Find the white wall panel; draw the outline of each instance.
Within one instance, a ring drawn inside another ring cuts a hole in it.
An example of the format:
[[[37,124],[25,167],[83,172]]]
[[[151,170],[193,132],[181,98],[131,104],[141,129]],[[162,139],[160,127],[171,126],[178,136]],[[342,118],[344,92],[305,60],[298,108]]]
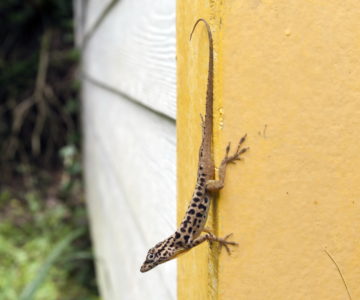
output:
[[[163,0],[154,1],[150,0],[120,0],[115,4],[88,41],[83,58],[83,70],[85,74],[112,87],[127,95],[130,100],[139,102],[170,117],[175,119],[176,109],[176,72],[175,67],[176,63],[175,46],[175,1]],[[103,6],[102,1],[91,0],[89,4],[89,12],[97,11],[91,7]]]
[[[176,262],[174,261],[162,265],[147,273],[140,273],[139,269],[149,248],[172,233],[176,228],[175,161],[175,125],[173,121],[142,106],[85,80],[83,84],[83,102],[84,108],[83,123],[85,139],[84,145],[86,185],[86,193],[95,250],[98,277],[102,295],[104,300],[131,299],[176,299]]]
[[[105,10],[108,5],[113,1],[111,0],[100,0],[102,1],[96,0],[76,0],[79,1],[85,1],[83,5],[83,8],[85,12],[86,16],[84,20],[84,29],[87,34],[94,26],[101,17],[101,15]]]
[[[139,270],[149,248],[172,233],[176,227],[176,189],[175,124],[176,90],[175,49],[175,1],[125,0],[75,0],[77,35],[78,44],[85,39],[82,56],[83,93],[84,163],[85,171],[86,193],[96,260],[97,273],[102,299],[111,300],[176,299],[176,261],[168,262],[143,275]]]

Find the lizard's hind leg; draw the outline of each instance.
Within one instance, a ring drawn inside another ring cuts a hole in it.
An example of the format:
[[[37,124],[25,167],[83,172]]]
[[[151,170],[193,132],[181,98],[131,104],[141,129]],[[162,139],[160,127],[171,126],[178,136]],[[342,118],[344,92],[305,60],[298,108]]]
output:
[[[205,228],[204,232],[208,232],[206,234],[199,237],[187,244],[186,248],[190,249],[198,245],[207,240],[211,243],[212,242],[218,242],[220,246],[220,252],[222,247],[223,246],[224,246],[228,254],[231,255],[231,252],[229,246],[238,246],[238,243],[232,241],[228,241],[228,239],[232,234],[233,233],[229,234],[223,238],[216,237],[216,236],[206,229]]]
[[[229,157],[230,147],[230,142],[228,145],[226,149],[226,153],[224,158],[221,163],[219,169],[219,179],[217,180],[208,180],[206,183],[206,189],[211,192],[216,192],[223,188],[225,179],[226,169],[227,164],[232,163],[233,163],[238,160],[241,160],[241,155],[246,152],[249,148],[243,148],[241,147],[243,143],[244,143],[246,139],[246,135],[244,135],[240,140],[238,144],[237,148],[234,154],[230,156]]]

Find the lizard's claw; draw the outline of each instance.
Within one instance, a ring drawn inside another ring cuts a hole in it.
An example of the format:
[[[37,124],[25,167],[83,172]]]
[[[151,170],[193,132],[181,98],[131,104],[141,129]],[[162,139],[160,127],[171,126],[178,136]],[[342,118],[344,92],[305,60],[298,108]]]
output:
[[[229,152],[231,147],[231,142],[229,142],[226,148],[226,156]]]
[[[202,231],[207,233],[213,236],[214,236],[214,235],[211,229],[207,227],[204,227]]]
[[[245,142],[247,135],[246,133],[240,140],[238,146],[238,150],[240,148],[241,144],[243,144]]]
[[[203,134],[204,137],[205,131],[205,120],[202,114],[200,114],[201,121],[201,125]]]

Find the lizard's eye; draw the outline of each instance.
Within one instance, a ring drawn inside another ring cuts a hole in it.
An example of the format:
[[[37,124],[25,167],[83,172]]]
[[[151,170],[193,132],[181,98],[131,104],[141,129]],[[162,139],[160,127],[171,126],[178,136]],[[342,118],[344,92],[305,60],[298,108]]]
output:
[[[153,253],[149,253],[147,257],[148,260],[153,260],[155,256]]]

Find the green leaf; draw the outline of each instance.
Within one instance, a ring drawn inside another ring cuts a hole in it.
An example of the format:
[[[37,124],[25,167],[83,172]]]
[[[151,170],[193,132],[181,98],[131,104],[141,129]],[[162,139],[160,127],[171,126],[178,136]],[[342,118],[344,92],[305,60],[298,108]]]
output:
[[[20,296],[19,300],[32,300],[36,292],[41,285],[44,281],[49,270],[54,264],[57,260],[62,254],[65,249],[70,245],[72,241],[84,233],[84,229],[80,229],[75,231],[74,231],[69,234],[64,238],[58,242],[54,248],[48,256],[39,270],[36,277],[24,288]]]

